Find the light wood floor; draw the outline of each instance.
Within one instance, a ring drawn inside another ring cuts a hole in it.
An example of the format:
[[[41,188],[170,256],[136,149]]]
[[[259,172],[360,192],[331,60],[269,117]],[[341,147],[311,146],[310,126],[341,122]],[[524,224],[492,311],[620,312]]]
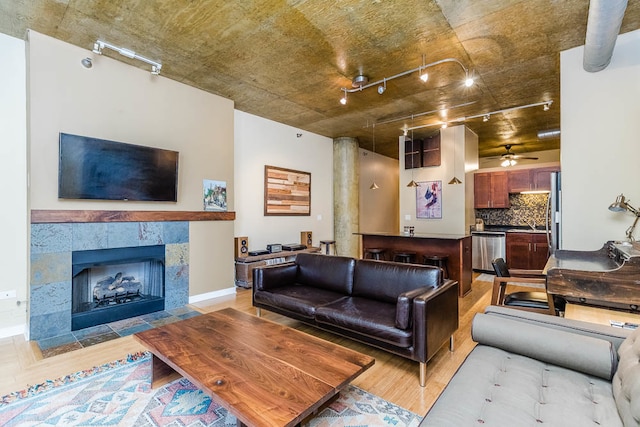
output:
[[[474,314],[483,311],[490,301],[491,283],[474,281],[471,292],[460,300],[460,328],[455,334],[455,351],[450,353],[446,344],[427,365],[427,387],[420,387],[418,381],[419,368],[417,363],[359,343],[324,332],[270,312],[262,310],[263,318],[282,323],[373,356],[376,360],[375,365],[355,380],[354,385],[421,415],[426,413],[475,344],[471,339],[470,328]],[[0,396],[51,379],[118,359],[124,358],[127,354],[146,350],[131,337],[126,337],[49,358],[43,359],[36,344],[25,341],[21,335],[9,338],[0,339],[0,365],[2,369],[0,376]],[[207,312],[229,307],[253,314],[255,310],[251,304],[251,291],[239,288],[236,295],[204,301],[190,306],[196,310]]]

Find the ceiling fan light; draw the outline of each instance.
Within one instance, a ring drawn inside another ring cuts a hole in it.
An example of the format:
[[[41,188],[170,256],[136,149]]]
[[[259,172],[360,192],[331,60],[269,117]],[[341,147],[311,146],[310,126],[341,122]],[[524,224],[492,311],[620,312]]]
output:
[[[502,161],[501,164],[502,167],[507,167],[511,164],[510,163],[509,159],[506,159]]]

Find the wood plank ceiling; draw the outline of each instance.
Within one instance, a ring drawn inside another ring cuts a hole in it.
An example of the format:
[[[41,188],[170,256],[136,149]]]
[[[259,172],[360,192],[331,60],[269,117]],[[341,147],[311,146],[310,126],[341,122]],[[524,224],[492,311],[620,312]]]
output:
[[[481,157],[502,154],[504,144],[523,144],[513,148],[518,153],[560,148],[560,138],[539,140],[536,132],[560,128],[560,95],[559,52],[584,44],[589,4],[588,0],[340,0],[254,0],[240,1],[218,0],[13,0],[0,2],[0,32],[21,38],[31,29],[89,50],[98,38],[164,64],[160,75],[233,100],[237,109],[332,138],[340,136],[357,137],[361,146],[371,150],[375,124],[376,152],[398,158],[398,138],[404,127],[429,125],[414,135],[417,139],[437,132],[442,119],[437,111],[447,108],[450,124],[464,123],[479,136]],[[424,60],[428,63],[451,57],[460,61],[474,73],[476,83],[470,89],[461,84],[465,74],[459,64],[447,63],[428,68],[429,80],[423,84],[415,73],[387,81],[385,94],[379,95],[375,87],[349,94],[346,106],[338,102],[355,75],[364,74],[373,82],[420,66]],[[630,0],[620,33],[640,29],[640,2]],[[548,112],[538,107],[492,115],[486,123],[481,117],[457,121],[457,119],[550,100],[554,102]],[[149,66],[106,50],[104,54],[148,70]]]

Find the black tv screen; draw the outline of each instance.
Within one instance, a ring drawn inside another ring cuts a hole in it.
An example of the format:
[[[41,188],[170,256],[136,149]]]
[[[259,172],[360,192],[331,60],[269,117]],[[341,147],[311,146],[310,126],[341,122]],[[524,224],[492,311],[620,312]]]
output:
[[[177,201],[178,160],[178,152],[167,150],[112,141],[63,133],[60,133],[59,144],[59,162],[58,197],[65,199],[87,199],[149,201]]]

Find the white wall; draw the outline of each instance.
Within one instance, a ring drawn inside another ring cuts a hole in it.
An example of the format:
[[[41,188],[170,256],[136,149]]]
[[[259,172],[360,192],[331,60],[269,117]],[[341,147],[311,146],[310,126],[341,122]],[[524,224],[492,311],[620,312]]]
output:
[[[464,125],[441,129],[441,166],[412,169],[405,169],[404,158],[404,143],[399,143],[400,163],[399,195],[400,201],[400,224],[399,231],[403,230],[405,226],[415,226],[415,233],[440,234],[465,234],[469,232],[469,225],[473,217],[473,181],[471,171],[477,168],[478,137]],[[417,182],[442,180],[442,219],[416,219],[416,188],[405,187],[412,178]],[[448,184],[454,175],[464,183],[456,185]]]
[[[2,275],[0,282],[0,291],[16,290],[17,298],[0,300],[0,337],[14,335],[22,333],[26,319],[25,303],[18,307],[17,302],[26,300],[28,243],[27,222],[28,213],[27,198],[26,78],[26,67],[25,44],[23,40],[0,34],[0,91],[0,141],[2,141],[2,168],[0,168],[0,186],[3,200],[0,212],[0,233],[3,243],[0,247],[0,271]]]
[[[397,233],[399,226],[399,161],[364,149],[360,149],[359,162],[360,173],[359,178],[359,208],[360,212],[359,219],[359,228],[361,232],[384,232]],[[379,188],[374,191],[369,188],[375,180]]]
[[[236,218],[235,225],[235,236],[248,236],[250,250],[264,249],[268,243],[300,243],[300,231],[312,231],[314,246],[318,246],[320,240],[333,239],[333,144],[331,139],[236,110],[234,123],[235,145],[234,170]],[[265,165],[297,170],[311,173],[311,216],[264,216],[264,169]]]
[[[625,239],[625,231],[634,220],[630,213],[614,213],[607,209],[619,193],[624,193],[634,207],[640,207],[640,186],[637,182],[640,158],[640,30],[618,36],[611,63],[605,70],[591,74],[582,69],[583,47],[575,48],[561,53],[561,114],[562,146],[561,150],[563,221],[563,245],[564,249],[591,250],[599,248],[608,240]],[[640,239],[640,228],[635,235]]]
[[[202,211],[203,178],[227,181],[229,195],[228,206],[230,211],[234,211],[233,182],[233,102],[229,100],[160,76],[152,76],[147,67],[141,69],[35,32],[30,30],[28,45],[30,175],[31,179],[30,200],[32,209],[161,210]],[[57,199],[58,132],[63,132],[180,151],[178,203],[65,200]],[[190,222],[190,252],[189,256],[190,296],[234,287],[233,251],[233,221]],[[85,70],[79,62],[86,57],[93,57],[93,67]]]

